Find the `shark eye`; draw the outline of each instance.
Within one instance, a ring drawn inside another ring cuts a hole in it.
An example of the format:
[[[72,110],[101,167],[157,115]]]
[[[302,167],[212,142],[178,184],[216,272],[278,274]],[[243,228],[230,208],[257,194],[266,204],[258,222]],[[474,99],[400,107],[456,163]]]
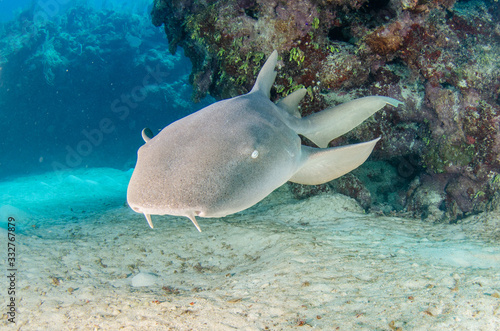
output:
[[[254,159],[258,157],[259,156],[259,152],[256,150],[254,150],[251,155],[252,158]]]

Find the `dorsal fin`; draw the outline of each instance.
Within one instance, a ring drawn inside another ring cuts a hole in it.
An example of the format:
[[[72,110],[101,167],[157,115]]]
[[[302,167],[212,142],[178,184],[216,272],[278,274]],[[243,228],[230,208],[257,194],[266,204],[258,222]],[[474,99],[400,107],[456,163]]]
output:
[[[307,91],[304,87],[300,89],[295,91],[284,98],[277,103],[277,106],[286,111],[290,114],[298,118],[301,118],[301,115],[298,109],[299,104],[305,95]]]
[[[141,133],[143,139],[146,143],[154,137],[154,135],[150,128],[144,128]]]
[[[265,63],[261,69],[258,75],[255,83],[250,93],[253,93],[259,91],[265,94],[270,99],[270,91],[276,77],[277,73],[275,70],[278,58],[278,54],[276,50],[274,50]]]
[[[327,147],[330,141],[350,131],[376,112],[388,104],[397,107],[401,102],[392,98],[381,96],[369,96],[356,99],[331,108],[326,109],[320,112],[312,114],[299,121],[295,121],[292,128],[298,133],[306,137],[320,147],[323,148]]]

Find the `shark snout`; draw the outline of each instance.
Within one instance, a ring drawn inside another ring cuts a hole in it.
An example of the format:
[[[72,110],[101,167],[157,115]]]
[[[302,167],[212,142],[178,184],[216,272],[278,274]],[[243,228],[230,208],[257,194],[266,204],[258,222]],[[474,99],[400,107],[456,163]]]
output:
[[[141,211],[139,207],[134,206],[130,205],[131,209],[138,213],[141,213]]]

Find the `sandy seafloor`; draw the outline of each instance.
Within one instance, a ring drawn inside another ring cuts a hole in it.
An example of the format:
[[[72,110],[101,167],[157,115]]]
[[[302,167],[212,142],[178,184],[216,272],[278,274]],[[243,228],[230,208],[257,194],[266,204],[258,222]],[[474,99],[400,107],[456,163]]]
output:
[[[473,216],[454,225],[433,224],[419,220],[365,214],[354,201],[344,196],[328,194],[299,201],[293,199],[285,185],[252,209],[221,219],[198,219],[203,232],[199,234],[188,219],[168,216],[153,216],[155,230],[150,229],[142,215],[136,214],[125,206],[126,173],[110,169],[91,169],[57,178],[47,174],[0,184],[2,203],[0,214],[4,223],[7,215],[15,215],[18,225],[16,232],[17,278],[17,324],[9,323],[5,314],[7,301],[7,280],[0,281],[2,316],[0,329],[39,330],[282,330],[297,329],[348,330],[500,330],[500,272],[499,213],[492,213]],[[2,229],[0,242],[5,252],[7,232]]]

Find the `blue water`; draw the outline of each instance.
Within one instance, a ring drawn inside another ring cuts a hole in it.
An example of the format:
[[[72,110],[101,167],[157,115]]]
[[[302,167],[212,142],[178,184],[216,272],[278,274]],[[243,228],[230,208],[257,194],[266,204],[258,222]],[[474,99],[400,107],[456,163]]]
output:
[[[88,0],[84,1],[64,0],[40,0],[36,1],[32,0],[0,0],[0,22],[6,22],[14,20],[21,11],[28,9],[32,9],[38,12],[45,17],[54,18],[64,14],[66,10],[75,6],[75,4],[82,4],[97,10],[111,10],[116,12],[140,14],[143,15],[149,13],[152,5],[152,1],[146,0],[131,0],[127,1],[103,0]]]
[[[134,167],[137,148],[143,143],[139,132],[146,126],[156,132],[172,122],[206,105],[210,100],[195,105],[190,98],[192,90],[189,84],[190,63],[180,48],[175,56],[168,52],[168,44],[162,29],[151,26],[149,14],[152,1],[75,1],[47,0],[45,1],[0,1],[1,24],[0,28],[0,111],[2,118],[0,129],[2,133],[0,160],[0,179],[50,171],[104,166],[124,170]]]

